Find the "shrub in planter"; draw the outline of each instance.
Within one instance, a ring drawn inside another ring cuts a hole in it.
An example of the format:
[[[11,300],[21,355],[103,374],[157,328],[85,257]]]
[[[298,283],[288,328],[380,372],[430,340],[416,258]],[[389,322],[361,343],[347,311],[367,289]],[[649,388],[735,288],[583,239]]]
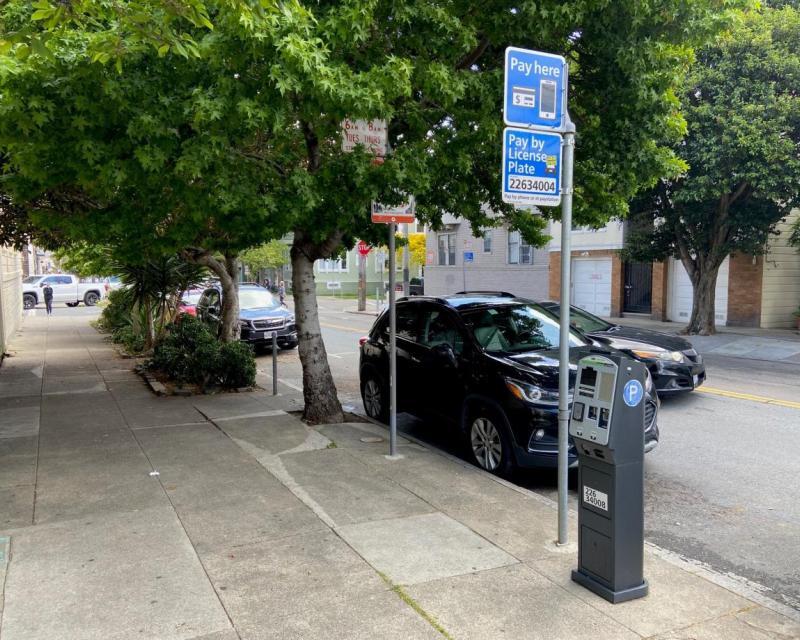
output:
[[[132,320],[131,315],[131,303],[129,297],[124,290],[112,290],[108,296],[108,303],[103,309],[98,324],[101,330],[106,331],[112,334],[131,325]]]
[[[149,366],[162,372],[172,380],[180,384],[187,383],[196,383],[202,388],[211,383],[217,383],[226,388],[235,388],[255,385],[256,366],[252,350],[248,345],[238,342],[221,344],[203,322],[191,316],[183,315],[174,323],[168,326],[165,336],[157,343]]]
[[[223,387],[230,388],[248,387],[255,385],[256,371],[256,365],[251,347],[243,342],[224,343],[220,348],[218,362],[218,380]]]
[[[182,316],[179,320],[167,327],[166,334],[155,347],[150,366],[163,372],[171,379],[179,383],[194,383],[203,384],[215,377],[216,361],[219,348],[216,339],[202,322],[191,316]]]

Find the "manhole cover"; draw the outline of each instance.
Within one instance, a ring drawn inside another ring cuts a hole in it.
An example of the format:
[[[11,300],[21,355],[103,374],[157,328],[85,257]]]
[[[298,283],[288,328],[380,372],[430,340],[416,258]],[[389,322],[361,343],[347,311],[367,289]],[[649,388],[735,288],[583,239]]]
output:
[[[370,436],[366,437],[363,437],[359,439],[363,443],[380,443],[385,441],[382,437],[374,436]]]

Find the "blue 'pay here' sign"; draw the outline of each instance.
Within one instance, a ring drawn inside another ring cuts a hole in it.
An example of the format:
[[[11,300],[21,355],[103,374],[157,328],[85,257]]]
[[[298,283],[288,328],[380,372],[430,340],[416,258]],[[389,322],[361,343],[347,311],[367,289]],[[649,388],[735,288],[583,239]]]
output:
[[[559,206],[561,199],[561,148],[562,138],[560,134],[511,128],[505,128],[504,133],[502,179],[502,198],[504,202],[520,205]]]
[[[561,56],[530,50],[508,47],[505,54],[504,117],[505,124],[510,126],[533,127],[540,129],[559,130],[563,128],[565,107],[564,103],[567,68],[565,59]]]

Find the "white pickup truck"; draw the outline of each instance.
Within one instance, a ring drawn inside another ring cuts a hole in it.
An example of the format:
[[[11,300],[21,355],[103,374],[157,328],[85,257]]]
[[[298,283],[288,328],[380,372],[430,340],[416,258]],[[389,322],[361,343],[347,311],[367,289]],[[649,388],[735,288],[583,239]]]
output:
[[[43,285],[48,284],[53,290],[53,302],[58,303],[62,302],[74,307],[83,302],[88,306],[94,306],[104,295],[104,286],[102,282],[93,282],[81,283],[77,276],[68,274],[44,274],[46,275],[30,276],[23,280],[23,305],[25,309],[34,309],[38,303],[44,303]]]

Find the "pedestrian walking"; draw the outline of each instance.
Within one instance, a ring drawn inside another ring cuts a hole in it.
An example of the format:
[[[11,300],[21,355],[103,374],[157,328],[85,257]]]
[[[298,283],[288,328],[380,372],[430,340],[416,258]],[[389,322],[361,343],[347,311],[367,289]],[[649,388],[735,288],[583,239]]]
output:
[[[42,287],[43,295],[46,307],[47,315],[51,315],[52,313],[53,290],[49,283],[43,283]]]
[[[281,306],[286,306],[285,299],[286,292],[285,285],[284,281],[280,281],[278,288],[278,291],[280,303]]]
[[[269,278],[265,278],[265,283],[264,285],[267,290],[270,290],[270,280]]]

